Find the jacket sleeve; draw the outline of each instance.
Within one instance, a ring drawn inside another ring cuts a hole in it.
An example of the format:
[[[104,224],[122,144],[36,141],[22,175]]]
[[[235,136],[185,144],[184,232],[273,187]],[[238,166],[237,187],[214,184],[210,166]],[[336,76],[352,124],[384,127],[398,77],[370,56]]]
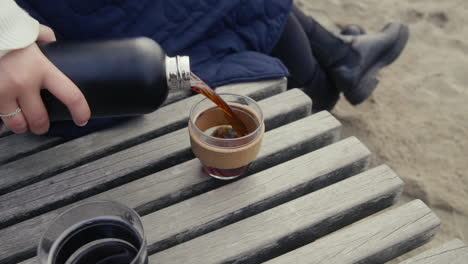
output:
[[[22,9],[18,6],[14,0],[0,0],[0,58],[9,51],[26,47],[35,42],[39,33],[39,24],[35,19],[31,17]]]

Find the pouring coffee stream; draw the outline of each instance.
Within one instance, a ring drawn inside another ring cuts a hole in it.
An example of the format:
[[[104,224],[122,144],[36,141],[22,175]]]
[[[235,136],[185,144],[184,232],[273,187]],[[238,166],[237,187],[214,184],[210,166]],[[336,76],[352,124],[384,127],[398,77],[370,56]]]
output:
[[[237,117],[235,113],[231,108],[219,95],[197,76],[193,73],[190,74],[191,84],[191,88],[196,92],[203,95],[217,105],[223,112],[225,117],[230,125],[231,126],[221,126],[216,129],[211,135],[216,137],[225,138],[236,138],[246,136],[248,132],[247,128],[243,122]]]

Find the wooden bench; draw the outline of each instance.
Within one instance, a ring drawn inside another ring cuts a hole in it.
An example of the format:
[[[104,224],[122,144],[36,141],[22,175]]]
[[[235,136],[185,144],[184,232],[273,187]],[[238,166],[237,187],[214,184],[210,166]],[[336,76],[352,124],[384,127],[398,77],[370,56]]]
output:
[[[401,264],[438,264],[463,264],[468,263],[468,248],[462,241],[457,239],[448,242],[437,248],[432,249],[422,253],[399,264]]]
[[[37,263],[34,256],[39,237],[55,217],[68,208],[82,202],[97,200],[117,200],[133,208],[142,216],[150,255],[149,263],[383,263],[420,246],[432,238],[440,223],[434,213],[421,201],[414,201],[397,208],[391,207],[403,190],[404,182],[385,164],[368,170],[371,153],[357,138],[340,139],[341,124],[329,112],[311,113],[312,101],[298,89],[286,91],[286,79],[268,81],[219,87],[219,90],[246,95],[258,100],[264,112],[267,132],[258,159],[252,164],[246,177],[233,182],[221,182],[206,176],[191,152],[186,126],[190,107],[202,97],[182,94],[172,97],[169,103],[154,113],[131,120],[116,127],[71,140],[4,133],[0,135],[0,237],[0,263]]]

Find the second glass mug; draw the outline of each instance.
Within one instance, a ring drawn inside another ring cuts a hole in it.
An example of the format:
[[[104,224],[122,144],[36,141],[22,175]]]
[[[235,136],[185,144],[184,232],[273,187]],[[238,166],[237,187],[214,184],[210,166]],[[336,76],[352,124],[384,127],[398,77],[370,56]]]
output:
[[[212,177],[223,180],[232,180],[245,174],[251,162],[255,160],[260,150],[265,130],[263,113],[259,105],[252,99],[245,96],[228,93],[219,93],[219,96],[226,101],[236,115],[246,126],[248,131],[248,135],[238,138],[218,138],[211,135],[213,128],[228,125],[227,121],[222,111],[212,102],[206,98],[198,102],[192,107],[188,126],[190,137],[192,150],[197,158],[201,161],[204,171]]]
[[[112,201],[97,201],[80,204],[67,210],[57,217],[50,225],[42,236],[39,243],[38,250],[38,256],[40,264],[89,264],[93,263],[106,264],[147,264],[148,260],[145,237],[142,224],[139,215],[132,209],[120,203]]]

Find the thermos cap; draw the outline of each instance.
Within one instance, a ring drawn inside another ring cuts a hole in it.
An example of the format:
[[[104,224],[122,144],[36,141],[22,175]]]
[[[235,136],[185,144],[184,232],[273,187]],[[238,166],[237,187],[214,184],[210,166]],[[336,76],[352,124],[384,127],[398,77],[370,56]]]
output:
[[[191,84],[190,83],[190,76],[191,72],[190,67],[190,60],[188,56],[176,56],[174,57],[166,57],[166,68],[167,82],[169,89],[174,90],[183,90],[190,89]]]

